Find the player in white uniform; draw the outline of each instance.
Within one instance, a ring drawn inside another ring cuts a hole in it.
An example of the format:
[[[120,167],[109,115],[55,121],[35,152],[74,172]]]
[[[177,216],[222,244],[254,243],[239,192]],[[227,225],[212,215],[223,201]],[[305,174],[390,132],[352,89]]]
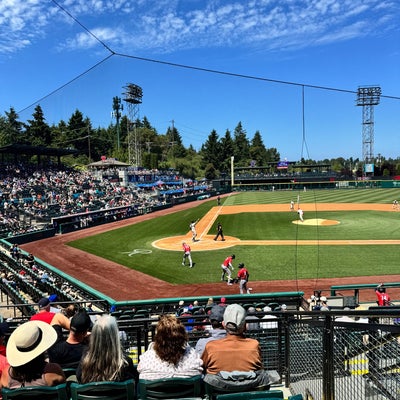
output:
[[[195,242],[196,240],[197,235],[196,228],[196,224],[198,223],[199,219],[195,220],[197,221],[192,221],[189,226],[192,233],[192,241]]]
[[[300,221],[303,222],[304,222],[303,215],[304,214],[302,209],[300,207],[297,212],[299,216]]]

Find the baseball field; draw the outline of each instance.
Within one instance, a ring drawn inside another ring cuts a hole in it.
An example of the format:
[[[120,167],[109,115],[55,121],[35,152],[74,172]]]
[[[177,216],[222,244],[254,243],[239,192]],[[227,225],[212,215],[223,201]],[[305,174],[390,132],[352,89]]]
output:
[[[118,300],[123,295],[125,300],[149,297],[168,297],[188,295],[238,292],[238,287],[230,287],[220,281],[221,271],[220,264],[228,254],[236,254],[235,264],[244,263],[250,272],[250,285],[255,291],[309,290],[332,284],[361,282],[398,281],[400,248],[400,211],[391,205],[400,193],[398,189],[340,189],[300,192],[288,191],[248,192],[234,193],[222,198],[221,206],[217,206],[215,199],[209,199],[113,224],[86,230],[39,242],[36,253],[40,257],[49,241],[53,241],[53,261],[45,260]],[[194,268],[182,267],[182,241],[191,244]],[[223,227],[226,241],[213,241],[218,221]],[[191,242],[190,222],[197,219],[197,242]],[[304,212],[304,221],[300,222],[296,210],[300,207]],[[114,286],[119,287],[118,293],[106,293]],[[102,281],[106,288],[96,287],[96,283]],[[290,210],[291,199],[295,203],[294,210]],[[135,279],[131,284],[127,277]]]

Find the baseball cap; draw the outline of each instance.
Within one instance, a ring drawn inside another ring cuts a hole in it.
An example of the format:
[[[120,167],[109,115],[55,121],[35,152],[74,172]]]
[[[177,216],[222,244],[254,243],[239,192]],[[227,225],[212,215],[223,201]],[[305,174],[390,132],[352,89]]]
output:
[[[232,304],[227,306],[225,311],[223,320],[226,328],[230,330],[231,331],[238,331],[245,324],[246,312],[244,308],[238,304]]]
[[[70,330],[76,333],[81,333],[86,331],[90,329],[92,325],[92,323],[89,315],[84,311],[81,311],[77,313],[72,317],[70,326]]]
[[[58,296],[55,294],[51,294],[48,298],[50,302],[56,302],[58,300]]]
[[[239,263],[238,266],[238,268],[241,268],[245,266],[245,264],[243,263]]]
[[[210,321],[214,320],[220,322],[222,322],[224,318],[223,318],[226,307],[222,307],[222,306],[217,305],[212,307],[209,315],[209,319]]]
[[[41,309],[45,308],[50,304],[50,300],[47,298],[41,298],[38,303],[39,308]]]

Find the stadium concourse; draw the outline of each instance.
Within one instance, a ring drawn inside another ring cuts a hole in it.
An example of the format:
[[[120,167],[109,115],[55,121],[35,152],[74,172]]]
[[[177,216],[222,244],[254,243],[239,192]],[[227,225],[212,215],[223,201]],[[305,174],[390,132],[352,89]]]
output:
[[[174,213],[192,207],[192,203],[185,203],[166,209],[124,220],[89,228],[22,245],[21,248],[27,252],[32,252],[35,256],[117,301],[154,299],[161,298],[221,295],[237,294],[238,289],[235,285],[229,286],[221,282],[201,284],[173,285],[137,271],[132,270],[113,262],[98,257],[66,245],[68,242],[106,231],[137,223],[167,214]],[[338,285],[389,282],[396,282],[400,280],[398,275],[376,276],[317,279],[260,281],[251,282],[255,292],[260,293],[299,291],[304,292],[306,298],[311,296],[316,289],[328,294],[331,286]],[[360,292],[359,301],[364,302],[374,302],[376,298],[374,290]],[[393,299],[400,299],[400,289],[394,288],[390,290]],[[101,274],[97,273],[101,264]]]

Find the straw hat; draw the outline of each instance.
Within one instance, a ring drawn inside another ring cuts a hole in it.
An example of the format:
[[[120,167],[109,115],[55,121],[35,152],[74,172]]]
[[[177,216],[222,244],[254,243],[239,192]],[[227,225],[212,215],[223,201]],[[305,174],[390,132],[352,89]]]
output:
[[[11,335],[7,343],[6,354],[7,360],[11,366],[16,367],[23,365],[33,360],[52,346],[57,340],[57,331],[50,325],[41,321],[29,321],[17,327]]]

